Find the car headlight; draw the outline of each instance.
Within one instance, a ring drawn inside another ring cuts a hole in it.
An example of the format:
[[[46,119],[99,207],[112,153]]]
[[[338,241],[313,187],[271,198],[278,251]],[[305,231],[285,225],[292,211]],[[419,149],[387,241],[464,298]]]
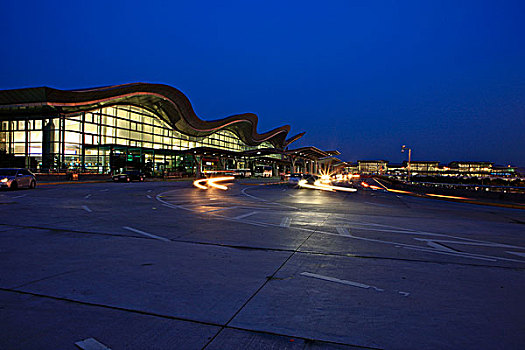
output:
[[[8,182],[8,178],[4,178],[0,180],[0,182],[4,183]]]

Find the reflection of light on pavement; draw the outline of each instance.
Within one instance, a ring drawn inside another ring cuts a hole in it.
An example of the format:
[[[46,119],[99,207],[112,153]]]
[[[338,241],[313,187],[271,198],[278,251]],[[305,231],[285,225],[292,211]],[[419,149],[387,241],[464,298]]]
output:
[[[194,186],[201,189],[208,189],[207,185],[214,188],[225,190],[229,189],[226,185],[218,184],[218,182],[226,181],[230,181],[236,179],[232,176],[227,176],[229,177],[218,177],[206,179],[202,179],[196,180],[193,183]]]

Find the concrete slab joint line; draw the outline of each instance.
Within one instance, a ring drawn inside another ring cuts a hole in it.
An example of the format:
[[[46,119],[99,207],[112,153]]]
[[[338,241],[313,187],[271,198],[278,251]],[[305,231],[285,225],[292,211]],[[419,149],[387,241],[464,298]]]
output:
[[[75,343],[75,344],[79,349],[86,350],[111,350],[110,348],[99,342],[96,339],[92,338],[88,338],[86,339]]]

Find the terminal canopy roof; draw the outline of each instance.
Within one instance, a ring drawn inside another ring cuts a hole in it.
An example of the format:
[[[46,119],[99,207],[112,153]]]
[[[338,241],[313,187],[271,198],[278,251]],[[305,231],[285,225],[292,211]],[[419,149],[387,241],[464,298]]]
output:
[[[323,158],[330,157],[333,155],[328,152],[337,152],[337,154],[341,154],[339,152],[335,151],[323,151],[317,148],[312,146],[307,146],[309,147],[303,147],[291,150],[288,150],[284,153],[292,157],[299,157],[306,158],[314,160],[319,160]]]
[[[176,130],[190,136],[203,137],[222,129],[230,130],[234,133],[247,145],[256,146],[264,142],[269,142],[276,148],[282,149],[288,144],[294,141],[296,137],[286,140],[290,128],[287,124],[260,135],[257,131],[258,117],[251,113],[240,114],[213,121],[205,121],[199,118],[194,111],[188,98],[180,91],[170,86],[160,84],[136,83],[119,85],[79,90],[60,90],[47,87],[29,88],[0,91],[0,118],[11,117],[24,117],[28,116],[44,118],[77,113],[104,107],[118,105],[134,105],[150,111]]]

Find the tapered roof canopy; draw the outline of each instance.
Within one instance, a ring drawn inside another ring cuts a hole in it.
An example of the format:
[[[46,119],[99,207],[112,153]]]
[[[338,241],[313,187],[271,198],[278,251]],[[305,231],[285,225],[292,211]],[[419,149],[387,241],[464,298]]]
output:
[[[0,117],[11,116],[35,116],[48,117],[60,114],[70,114],[115,105],[134,105],[149,110],[175,129],[187,135],[200,137],[209,135],[221,129],[229,130],[236,134],[244,143],[254,146],[266,141],[271,143],[274,147],[282,149],[285,144],[286,137],[290,129],[288,125],[282,126],[260,135],[257,131],[258,118],[255,114],[249,113],[230,116],[219,120],[205,121],[199,118],[195,113],[188,98],[180,91],[170,86],[160,84],[138,83],[79,90],[60,90],[47,87],[17,89],[0,91]]]

